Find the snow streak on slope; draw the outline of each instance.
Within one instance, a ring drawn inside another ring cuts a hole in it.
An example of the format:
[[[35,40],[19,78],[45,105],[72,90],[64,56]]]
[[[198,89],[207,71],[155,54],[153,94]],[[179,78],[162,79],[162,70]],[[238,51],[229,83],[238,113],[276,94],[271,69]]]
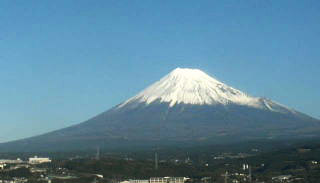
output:
[[[213,105],[220,104],[224,105],[231,104],[245,105],[268,110],[282,112],[291,110],[281,105],[281,110],[271,108],[277,104],[269,100],[250,96],[219,81],[200,70],[196,69],[181,68],[177,68],[164,77],[159,81],[150,86],[135,96],[118,106],[120,108],[132,103],[144,103],[147,105],[157,101],[169,103],[170,108],[171,107],[177,104],[209,105]]]

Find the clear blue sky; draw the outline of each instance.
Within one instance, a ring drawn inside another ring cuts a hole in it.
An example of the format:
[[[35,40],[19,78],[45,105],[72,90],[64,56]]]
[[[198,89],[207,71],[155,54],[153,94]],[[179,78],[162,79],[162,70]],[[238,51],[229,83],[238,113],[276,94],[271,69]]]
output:
[[[150,84],[156,81],[176,67],[189,67],[201,69],[220,80],[253,96],[264,96],[320,119],[320,45],[320,0],[303,0],[227,0],[223,1],[205,0],[198,1],[174,0],[102,0],[98,1],[82,0],[55,1],[51,0],[31,1],[1,0],[0,6],[0,142],[32,136],[78,123],[106,110],[132,96]]]

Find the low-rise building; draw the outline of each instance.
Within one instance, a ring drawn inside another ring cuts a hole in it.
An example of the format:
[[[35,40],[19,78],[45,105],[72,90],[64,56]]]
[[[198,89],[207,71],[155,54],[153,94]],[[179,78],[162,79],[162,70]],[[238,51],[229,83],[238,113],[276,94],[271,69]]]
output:
[[[43,168],[31,168],[30,171],[32,173],[46,173],[47,171],[47,169]]]
[[[34,157],[29,158],[29,163],[32,164],[38,164],[45,163],[49,163],[52,161],[50,159],[46,157],[45,158],[41,158],[36,156]]]
[[[19,164],[24,162],[22,160],[18,158],[19,159],[14,160],[8,159],[0,159],[0,164]]]
[[[149,183],[149,180],[130,180],[127,182],[132,183]]]
[[[120,183],[184,183],[190,178],[182,177],[152,177],[148,180],[134,180],[130,179],[132,180],[121,181]]]
[[[183,183],[189,179],[185,177],[152,177],[149,179],[149,183]]]
[[[272,177],[272,181],[275,182],[285,182],[291,179],[292,177],[292,175],[279,175],[281,176]]]

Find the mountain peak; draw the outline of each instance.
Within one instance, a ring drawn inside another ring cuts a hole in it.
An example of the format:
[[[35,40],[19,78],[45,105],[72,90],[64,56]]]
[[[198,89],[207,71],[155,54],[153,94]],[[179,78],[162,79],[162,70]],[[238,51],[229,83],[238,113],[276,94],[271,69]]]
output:
[[[169,73],[168,76],[173,77],[183,77],[184,79],[193,80],[199,80],[197,81],[203,80],[207,80],[209,79],[217,83],[221,83],[221,82],[212,77],[208,75],[204,72],[198,69],[184,68],[180,68],[178,67]]]
[[[175,69],[170,72],[169,74],[175,75],[186,76],[195,76],[201,74],[199,75],[207,74],[199,69],[189,68],[181,68],[179,67]]]
[[[171,107],[177,104],[211,105],[220,104],[225,105],[231,103],[246,105],[256,105],[258,99],[247,95],[246,94],[223,83],[208,75],[204,72],[198,69],[182,68],[176,68],[167,75],[144,90],[137,95],[131,98],[117,107],[120,108],[130,103],[141,103],[150,104],[154,102],[162,102],[169,103],[170,108]]]
[[[284,106],[267,99],[257,97],[253,97],[246,94],[221,82],[198,69],[182,68],[176,68],[161,79],[145,89],[138,94],[118,106],[117,108],[134,107],[141,105],[139,104],[149,105],[155,102],[168,103],[169,107],[172,107],[178,104],[199,105],[230,105],[228,104],[240,105],[262,109],[275,112],[285,113],[290,112],[296,112]]]

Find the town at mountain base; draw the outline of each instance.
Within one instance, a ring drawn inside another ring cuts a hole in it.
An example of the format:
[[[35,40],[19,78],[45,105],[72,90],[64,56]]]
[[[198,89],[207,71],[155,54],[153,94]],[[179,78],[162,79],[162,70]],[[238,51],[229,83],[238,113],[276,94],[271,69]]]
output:
[[[265,98],[253,97],[229,86],[209,76],[205,73],[197,69],[183,69],[179,68],[174,70],[160,80],[130,99],[95,117],[77,125],[30,138],[0,144],[0,151],[32,151],[36,150],[61,151],[90,149],[98,146],[113,149],[120,148],[186,144],[201,143],[228,143],[262,139],[284,139],[316,137],[320,132],[320,121],[290,108]]]

